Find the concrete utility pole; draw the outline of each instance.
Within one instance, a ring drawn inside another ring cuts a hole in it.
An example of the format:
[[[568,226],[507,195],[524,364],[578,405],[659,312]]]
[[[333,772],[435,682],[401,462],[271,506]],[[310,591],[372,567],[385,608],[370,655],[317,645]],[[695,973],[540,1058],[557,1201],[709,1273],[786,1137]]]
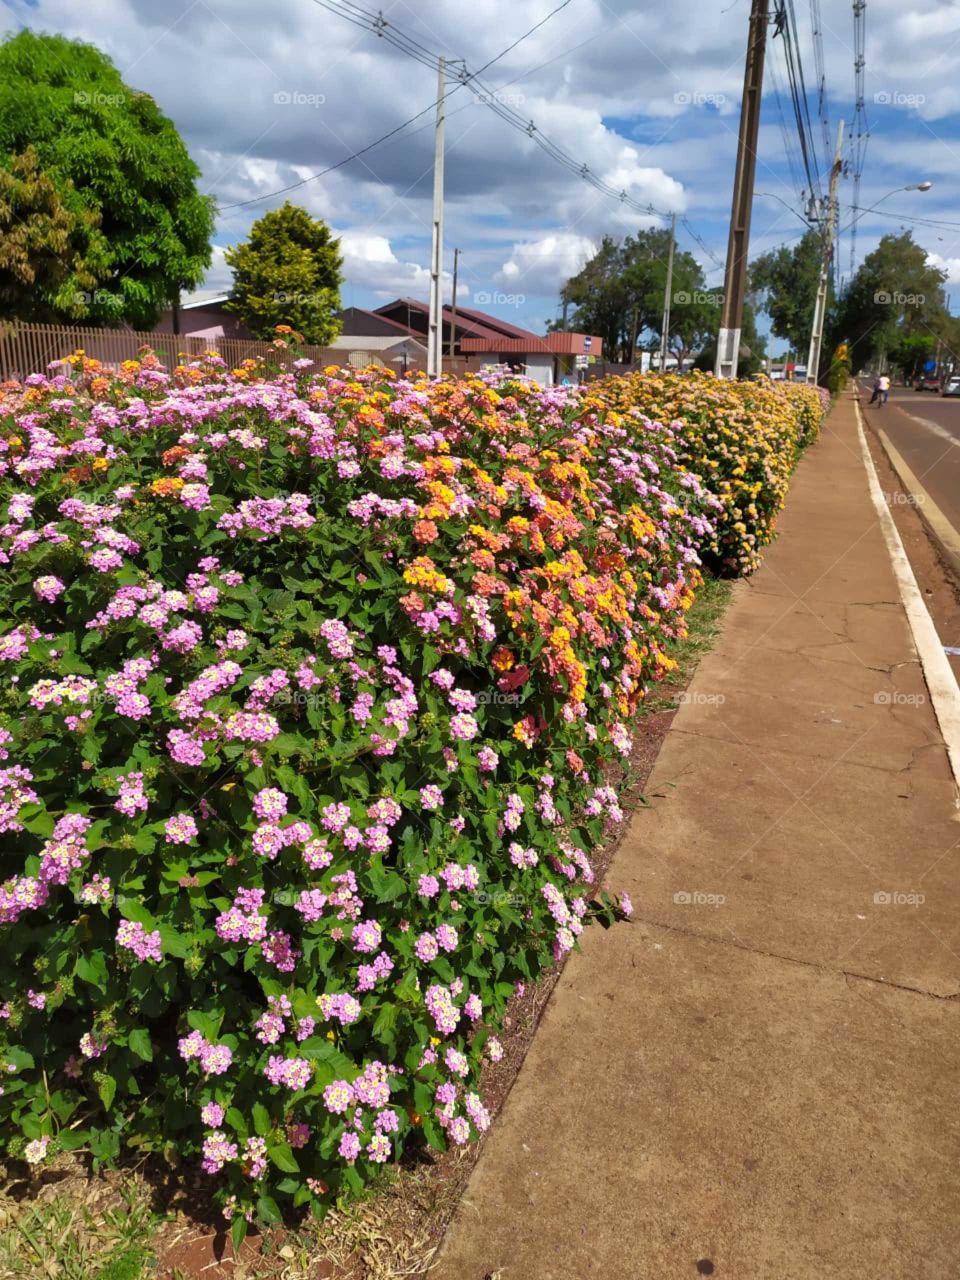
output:
[[[660,373],[665,372],[667,359],[671,309],[672,287],[677,215],[674,211],[672,215],[665,290],[661,340],[660,365]]]
[[[715,367],[715,376],[736,379],[744,301],[746,293],[749,241],[756,163],[756,154],[760,117],[769,5],[769,0],[753,0],[749,27],[738,148],[726,266],[723,301]]]
[[[452,288],[451,321],[449,343],[449,357],[453,360],[455,353],[457,306],[458,268],[458,262],[460,250],[455,247],[454,253]]]
[[[837,189],[842,167],[842,151],[844,131],[844,121],[839,122],[836,147],[831,175],[826,224],[824,228],[820,276],[816,299],[807,367],[807,382],[816,385],[818,378],[832,257],[834,231],[837,220]]]
[[[444,194],[444,136],[445,114],[445,58],[439,57],[437,110],[436,114],[431,273],[429,308],[427,370],[429,378],[438,378],[442,372],[443,279],[442,275]]]

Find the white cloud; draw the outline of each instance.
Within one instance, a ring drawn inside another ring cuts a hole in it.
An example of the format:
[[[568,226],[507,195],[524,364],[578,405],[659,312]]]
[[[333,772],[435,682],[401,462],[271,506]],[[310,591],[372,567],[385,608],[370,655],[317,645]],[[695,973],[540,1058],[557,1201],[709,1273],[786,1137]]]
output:
[[[429,289],[430,274],[429,269],[413,262],[403,262],[397,258],[388,239],[383,235],[348,232],[339,237],[344,263],[343,272],[350,285],[365,288],[384,296],[406,295],[425,298]]]
[[[559,234],[545,237],[537,241],[514,244],[510,257],[496,273],[495,280],[515,293],[519,291],[537,295],[555,295],[570,276],[577,273],[596,251],[597,245],[588,238],[572,234]]]
[[[947,273],[946,284],[960,285],[960,257],[944,257],[937,253],[928,253],[927,260],[929,264],[942,270]]]

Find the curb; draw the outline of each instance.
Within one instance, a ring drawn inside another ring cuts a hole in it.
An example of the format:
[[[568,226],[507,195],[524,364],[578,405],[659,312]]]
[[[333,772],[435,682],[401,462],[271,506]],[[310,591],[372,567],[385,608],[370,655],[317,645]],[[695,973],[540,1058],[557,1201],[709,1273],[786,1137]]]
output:
[[[952,524],[939,506],[933,499],[883,429],[868,418],[861,406],[861,413],[880,443],[892,468],[897,475],[905,491],[918,500],[914,507],[950,570],[960,583],[960,532]]]
[[[924,600],[881,487],[864,429],[865,420],[858,395],[854,400],[860,446],[870,493],[884,537],[903,606],[907,616],[934,711],[946,749],[956,788],[955,803],[960,811],[960,688]]]

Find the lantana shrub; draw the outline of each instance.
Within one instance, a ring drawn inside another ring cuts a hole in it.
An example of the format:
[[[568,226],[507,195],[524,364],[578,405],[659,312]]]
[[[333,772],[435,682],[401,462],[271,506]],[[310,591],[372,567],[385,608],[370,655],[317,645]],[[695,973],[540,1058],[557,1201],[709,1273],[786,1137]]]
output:
[[[411,1142],[466,1144],[490,1123],[478,1083],[511,995],[573,947],[588,918],[629,914],[630,902],[597,884],[593,855],[622,816],[614,782],[631,748],[630,719],[649,687],[665,674],[699,580],[700,549],[712,546],[718,502],[683,463],[685,426],[640,421],[572,388],[543,389],[503,374],[437,383],[295,366],[269,374],[251,363],[229,372],[215,355],[166,373],[150,355],[111,375],[78,354],[67,369],[35,378],[0,427],[0,555],[5,605],[0,644],[0,813],[4,883],[0,887],[0,1109],[6,1153],[38,1164],[63,1149],[84,1149],[103,1162],[130,1148],[201,1166],[240,1239],[249,1220],[277,1221],[284,1205],[323,1207],[363,1183]]]
[[[609,407],[635,420],[642,435],[648,420],[683,424],[678,432],[680,464],[698,474],[720,505],[714,541],[703,549],[705,562],[712,571],[728,576],[750,573],[759,565],[763,548],[775,537],[776,520],[784,504],[791,475],[800,451],[818,436],[830,395],[808,385],[762,380],[737,381],[723,380],[695,372],[687,375],[632,375],[608,378],[595,391]]]

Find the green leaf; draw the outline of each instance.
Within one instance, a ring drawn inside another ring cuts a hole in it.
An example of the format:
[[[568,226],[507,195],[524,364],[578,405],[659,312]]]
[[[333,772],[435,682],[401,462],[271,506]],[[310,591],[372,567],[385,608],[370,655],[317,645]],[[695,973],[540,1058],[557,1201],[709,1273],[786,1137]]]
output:
[[[278,1143],[268,1147],[268,1154],[273,1163],[282,1171],[288,1173],[297,1173],[301,1170],[291,1147],[286,1143]]]
[[[423,1131],[429,1145],[437,1151],[446,1151],[446,1143],[443,1134],[431,1116],[427,1113],[422,1113],[422,1125]]]
[[[153,1060],[153,1050],[152,1043],[149,1033],[143,1028],[136,1028],[130,1032],[128,1039],[128,1047],[132,1053],[146,1063]]]
[[[248,1226],[246,1219],[242,1214],[237,1214],[232,1221],[230,1232],[232,1244],[235,1254],[238,1254],[241,1247],[247,1234]]]
[[[76,977],[101,991],[105,990],[107,982],[107,973],[105,957],[102,951],[93,951],[86,953],[81,953],[76,960],[75,969]]]
[[[259,1136],[264,1136],[272,1131],[273,1127],[273,1123],[269,1114],[265,1107],[259,1103],[255,1103],[252,1108],[252,1116],[255,1133]]]
[[[257,1202],[257,1216],[260,1222],[266,1225],[274,1225],[282,1221],[282,1217],[279,1208],[274,1200],[268,1196],[261,1196]]]
[[[98,1082],[98,1092],[104,1106],[108,1111],[111,1107],[115,1096],[117,1086],[115,1078],[105,1073]]]

